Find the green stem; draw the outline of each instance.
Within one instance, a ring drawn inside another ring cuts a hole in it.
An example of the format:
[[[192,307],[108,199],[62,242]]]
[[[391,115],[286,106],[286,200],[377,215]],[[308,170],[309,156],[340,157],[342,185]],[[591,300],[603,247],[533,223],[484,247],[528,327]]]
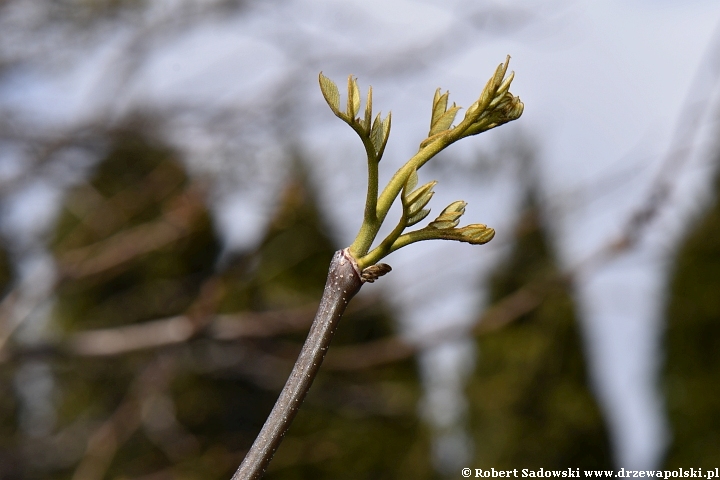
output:
[[[363,222],[355,240],[349,248],[354,258],[360,258],[367,253],[380,227],[380,223],[377,218],[377,209],[379,174],[379,157],[374,151],[374,146],[368,135],[365,134],[360,127],[353,126],[353,128],[358,134],[362,141],[366,151],[368,164],[368,181],[366,201]]]
[[[383,222],[389,210],[405,184],[410,174],[421,167],[437,154],[456,140],[452,134],[438,139],[417,152],[408,162],[395,173],[379,197],[377,204],[377,219],[380,224]]]
[[[443,136],[422,148],[395,173],[381,194],[377,198],[377,183],[378,179],[377,162],[373,165],[369,165],[369,174],[368,197],[366,203],[365,218],[356,238],[349,248],[353,255],[363,267],[370,265],[398,248],[390,248],[384,254],[380,247],[373,250],[372,254],[367,254],[378,232],[390,209],[412,172],[420,168],[441,151],[462,137],[466,127],[463,122],[457,127],[450,130]],[[370,201],[375,205],[375,215],[371,215]],[[372,182],[374,185],[374,196],[370,195]],[[361,135],[364,145],[366,142],[365,138]]]
[[[385,238],[381,244],[366,255],[357,260],[358,267],[361,271],[368,266],[372,265],[389,254],[393,244],[400,236],[407,225],[407,218],[404,212],[398,223],[392,232]]]
[[[426,227],[425,228],[404,234],[398,237],[392,244],[387,253],[388,254],[408,245],[419,241],[437,239],[444,239],[448,236],[442,234],[442,230]]]
[[[368,162],[368,184],[365,210],[364,215],[364,223],[373,224],[378,223],[377,214],[377,208],[379,176],[379,162],[378,158],[373,151],[374,147],[369,138],[362,138],[365,147],[367,152]]]

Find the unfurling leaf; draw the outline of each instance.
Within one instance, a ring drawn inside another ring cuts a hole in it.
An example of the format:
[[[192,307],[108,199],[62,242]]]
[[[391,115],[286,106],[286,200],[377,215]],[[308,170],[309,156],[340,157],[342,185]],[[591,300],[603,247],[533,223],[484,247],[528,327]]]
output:
[[[464,214],[467,203],[461,200],[460,201],[456,201],[452,203],[445,208],[442,213],[443,214],[451,212],[459,212],[462,214]]]
[[[510,73],[507,78],[503,78],[507,72],[510,57],[508,56],[505,62],[498,66],[493,76],[486,85],[479,99],[468,108],[465,116],[462,135],[467,136],[475,135],[509,122],[519,118],[523,112],[524,106],[520,99],[508,91],[514,78],[514,72]]]
[[[429,132],[428,137],[432,137],[432,136],[447,130],[451,125],[454,120],[457,113],[461,108],[453,104],[453,106],[439,117]]]
[[[507,93],[514,78],[515,74],[516,73],[512,72],[511,73],[503,82],[498,89],[497,94],[498,96],[503,95]]]
[[[484,111],[496,96],[499,88],[503,82],[503,78],[508,68],[510,58],[508,54],[505,63],[498,65],[492,78],[490,78],[485,86],[478,102],[480,109]]]
[[[383,123],[381,119],[381,115],[379,112],[373,122],[370,134],[371,143],[373,144],[376,153],[378,153],[382,147],[383,137]]]
[[[337,115],[340,113],[339,108],[339,103],[340,99],[339,90],[336,84],[331,80],[320,72],[319,76],[319,80],[321,91],[326,101],[334,113]]]
[[[428,193],[437,183],[437,181],[432,181],[423,185],[407,195],[403,197],[402,201],[404,206],[408,207],[412,205],[418,201],[422,197]]]
[[[466,110],[465,119],[472,117],[479,108],[479,101],[476,101]]]
[[[482,92],[480,97],[477,102],[478,106],[478,110],[481,112],[484,111],[492,100],[495,92],[495,89],[493,83],[493,78],[489,79]]]
[[[461,238],[457,238],[458,240],[473,244],[484,244],[489,242],[495,236],[495,230],[483,224],[472,224],[455,230],[460,233]]]
[[[369,131],[371,125],[372,115],[372,87],[369,85],[367,97],[365,113],[364,118],[364,122],[363,126],[366,131]],[[377,152],[377,147],[376,150]]]
[[[463,133],[466,136],[475,135],[509,122],[518,118],[523,114],[524,106],[520,99],[508,92],[495,105],[491,104]]]
[[[389,135],[391,114],[389,113],[387,117],[383,120],[381,120],[381,116],[379,112],[374,121],[370,130],[370,139],[373,146],[378,157],[381,157]]]
[[[406,210],[406,216],[411,217],[415,216],[418,212],[426,206],[434,195],[434,191],[429,189],[415,199],[413,203],[407,205]]]
[[[437,107],[436,107],[439,101],[440,101],[441,93],[441,88],[437,88],[434,94],[433,101],[432,106],[433,104],[433,118]],[[444,109],[440,112],[440,113],[444,113]],[[448,93],[450,92],[445,92]]]
[[[351,74],[348,78],[348,87],[347,114],[351,121],[354,120],[358,112],[360,104],[360,94],[356,79],[354,79]]]
[[[447,105],[449,97],[449,92],[440,95],[441,88],[438,88],[435,93],[433,101],[433,107],[431,121],[431,130],[437,122],[440,117],[445,113],[447,109]]]
[[[450,229],[456,227],[459,222],[459,218],[465,213],[466,202],[462,201],[456,201],[446,207],[436,219],[428,225],[428,227],[438,229]]]
[[[389,112],[385,119],[383,121],[383,140],[380,152],[382,152],[388,140],[391,126],[391,112]]]
[[[411,174],[408,177],[405,183],[403,190],[403,198],[406,198],[410,193],[414,189],[418,182],[418,177],[417,170],[413,170]]]
[[[459,228],[452,227],[440,229],[432,229],[428,226],[418,232],[428,231],[437,232],[432,238],[452,240],[474,244],[483,244],[488,242],[494,237],[495,233],[494,229],[490,228],[483,224],[473,224]]]
[[[434,228],[440,230],[449,230],[454,228],[458,223],[458,221],[441,221],[435,220],[428,225],[429,228]]]
[[[407,219],[406,223],[406,227],[412,226],[418,223],[427,217],[430,212],[430,209],[425,209],[421,210],[416,214],[408,219]]]
[[[493,80],[496,90],[500,86],[506,73],[509,63],[510,57],[508,54],[506,57],[506,61],[497,67]]]

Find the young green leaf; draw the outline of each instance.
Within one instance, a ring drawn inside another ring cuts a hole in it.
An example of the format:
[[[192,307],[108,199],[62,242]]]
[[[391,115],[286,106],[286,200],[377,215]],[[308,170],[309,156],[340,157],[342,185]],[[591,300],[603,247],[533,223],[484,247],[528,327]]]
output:
[[[381,147],[377,155],[381,155],[383,152],[388,140],[391,126],[391,113],[390,111],[383,121],[383,139]]]
[[[384,125],[381,119],[381,115],[382,114],[378,113],[372,125],[370,133],[370,139],[376,153],[379,157],[383,147],[383,141],[385,134],[383,130]]]
[[[507,93],[514,78],[515,74],[516,73],[512,72],[511,73],[503,82],[498,89],[497,94],[498,95],[503,95]]]
[[[440,91],[441,93],[441,88],[437,88],[434,94],[432,105],[433,105],[433,113],[435,110],[436,106],[438,103],[441,96]]]
[[[459,218],[465,213],[466,202],[462,201],[456,201],[446,207],[436,219],[428,225],[429,228],[442,229],[450,229],[456,227],[459,222]]]
[[[402,199],[404,205],[408,206],[412,205],[418,201],[422,197],[428,193],[437,183],[437,181],[432,181],[423,185],[415,190],[411,193],[406,196]]]
[[[450,126],[454,120],[457,113],[461,108],[453,104],[453,106],[439,117],[436,122],[432,127],[428,135],[429,138],[439,133],[447,130]]]
[[[356,79],[354,79],[351,74],[348,78],[348,87],[347,112],[350,121],[354,120],[358,112],[360,104],[360,94]]]
[[[408,218],[412,218],[426,206],[434,195],[434,191],[430,190],[431,191],[426,192],[423,196],[419,198],[412,204],[407,207],[406,215]]]
[[[321,91],[326,101],[332,110],[336,115],[340,115],[339,106],[339,101],[340,99],[339,90],[336,84],[331,80],[320,72],[319,76],[319,80]]]
[[[442,214],[446,213],[455,212],[461,212],[461,214],[464,214],[466,205],[468,204],[464,201],[460,200],[454,202],[449,205],[443,210]]]
[[[493,82],[494,78],[488,79],[488,81],[482,92],[480,97],[477,102],[478,106],[478,110],[481,112],[485,110],[494,97],[495,90]]]
[[[403,190],[403,198],[407,198],[410,193],[414,189],[418,182],[418,177],[417,170],[413,170],[411,174],[408,177],[405,183]]]
[[[458,221],[441,221],[436,219],[436,220],[430,223],[427,228],[431,228],[441,230],[449,230],[454,228],[458,223]]]
[[[465,118],[466,119],[473,117],[475,113],[479,108],[479,101],[475,101],[466,111]]]
[[[407,219],[406,223],[406,227],[412,226],[418,223],[427,217],[430,212],[430,209],[424,209],[422,210],[421,210],[413,216]]]
[[[458,240],[473,244],[484,244],[489,242],[495,236],[495,230],[483,224],[473,224],[454,230],[458,232],[462,238],[457,238]]]
[[[420,196],[416,198],[414,202],[407,205],[405,213],[407,217],[413,217],[429,203],[434,194],[434,191],[428,190]]]
[[[503,80],[508,68],[510,58],[508,54],[505,63],[498,65],[498,66],[493,77],[489,79],[477,103],[478,103],[480,111],[486,110],[492,101],[498,96],[502,97],[502,94],[498,95],[499,88],[504,84]]]
[[[440,95],[440,88],[438,88],[435,93],[433,104],[433,108],[431,122],[431,130],[437,122],[440,117],[445,113],[447,109],[447,105],[449,97],[449,91],[444,94]]]
[[[366,106],[363,126],[367,133],[370,129],[372,117],[372,87],[369,85],[366,103]],[[377,151],[377,147],[375,150]]]

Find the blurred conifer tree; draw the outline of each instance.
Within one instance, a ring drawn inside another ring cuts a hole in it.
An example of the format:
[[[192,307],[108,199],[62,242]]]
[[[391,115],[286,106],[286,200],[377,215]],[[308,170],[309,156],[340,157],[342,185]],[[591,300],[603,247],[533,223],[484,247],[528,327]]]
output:
[[[14,472],[18,469],[17,460],[17,446],[14,441],[16,439],[18,410],[15,396],[9,393],[13,391],[13,382],[14,366],[2,365],[0,369],[0,391],[7,393],[0,396],[0,478],[14,478]],[[0,242],[0,290],[3,301],[8,300],[9,290],[13,275],[7,251]],[[0,318],[0,332],[7,332],[11,326],[1,322],[9,320],[7,311],[0,311],[3,318]]]
[[[0,242],[0,297],[4,298],[8,291],[10,287],[13,275],[12,268],[11,268],[9,256],[4,244]]]
[[[434,478],[427,454],[429,446],[427,436],[416,414],[419,386],[413,360],[408,360],[386,366],[356,371],[331,371],[327,367],[321,370],[304,404],[270,466],[265,478],[269,480],[320,479],[412,479]],[[242,275],[246,280],[235,285],[235,290],[226,295],[225,309],[247,308],[257,310],[299,307],[310,304],[314,309],[323,290],[330,259],[337,248],[328,235],[301,160],[295,160],[292,174],[282,196],[277,212],[259,249],[242,261],[251,271]],[[352,345],[385,337],[393,333],[391,316],[382,301],[376,301],[351,310],[344,316],[333,341],[333,346]],[[304,331],[287,334],[263,346],[270,351],[282,352],[277,340],[291,346],[286,357],[288,372],[306,335]],[[270,401],[255,418],[255,430],[245,446],[250,445],[272,406]]]
[[[559,284],[549,292],[540,306],[499,331],[480,336],[477,369],[468,387],[472,424],[476,446],[475,466],[482,468],[611,468],[608,440],[603,422],[595,401],[588,388],[585,365],[572,300],[565,287]],[[494,302],[533,282],[550,282],[558,273],[557,265],[547,245],[545,233],[535,202],[531,197],[527,217],[533,226],[519,235],[508,259],[499,266],[490,283],[490,303]]]
[[[709,469],[718,467],[720,456],[720,175],[716,181],[714,200],[708,211],[700,220],[685,241],[677,256],[671,283],[667,314],[668,325],[665,335],[666,355],[664,376],[667,405],[672,429],[672,443],[666,462],[665,468],[700,468]]]
[[[212,274],[219,247],[201,192],[189,179],[173,151],[132,129],[114,134],[109,152],[100,162],[90,179],[70,192],[58,222],[52,248],[59,264],[61,278],[56,291],[55,321],[66,332],[123,326],[187,313],[197,298],[203,284]],[[58,408],[60,430],[71,428],[74,422],[83,422],[96,428],[126,402],[143,370],[161,358],[162,353],[150,350],[125,355],[95,358],[59,358],[53,364],[61,401]],[[165,405],[160,413],[171,413],[175,406],[164,401],[169,377],[156,375],[154,390],[129,407],[118,423],[128,429],[130,438],[117,440],[117,452],[111,455],[107,474],[131,476],[155,470],[167,464],[169,445],[161,444],[148,433],[148,418],[136,420],[149,405]],[[67,465],[58,472],[61,479],[73,471],[76,465]],[[141,420],[147,424],[131,427]]]
[[[125,325],[182,313],[188,308],[197,294],[203,280],[211,274],[219,248],[208,214],[199,191],[191,186],[188,178],[172,151],[131,132],[116,136],[111,152],[100,163],[90,181],[71,192],[59,221],[53,249],[59,257],[63,279],[58,288],[57,317],[67,329],[84,329]]]
[[[91,180],[71,193],[59,222],[53,246],[64,277],[58,289],[56,314],[65,331],[114,327],[183,314],[192,315],[211,284],[215,290],[205,315],[253,312],[292,312],[310,305],[314,310],[323,289],[330,258],[336,249],[319,214],[310,186],[299,159],[258,249],[231,258],[223,272],[212,274],[219,246],[200,198],[171,151],[135,134],[122,134]],[[76,422],[91,418],[95,426],[111,416],[127,399],[143,370],[154,363],[169,365],[160,377],[153,377],[133,415],[142,418],[124,422],[125,426],[138,422],[114,452],[106,476],[132,478],[157,473],[173,478],[229,478],[267,416],[305,336],[305,329],[273,337],[220,342],[199,337],[184,344],[106,358],[63,358],[52,363],[61,389],[60,428],[69,428]],[[419,386],[413,360],[360,371],[322,371],[267,474],[267,479],[379,479],[434,478],[427,454],[428,438],[416,415]],[[392,317],[381,301],[361,303],[346,314],[333,344],[353,345],[392,334]],[[153,430],[167,412],[174,418],[174,430]],[[78,464],[58,469],[55,478],[68,478]],[[174,229],[147,227],[171,223]]]

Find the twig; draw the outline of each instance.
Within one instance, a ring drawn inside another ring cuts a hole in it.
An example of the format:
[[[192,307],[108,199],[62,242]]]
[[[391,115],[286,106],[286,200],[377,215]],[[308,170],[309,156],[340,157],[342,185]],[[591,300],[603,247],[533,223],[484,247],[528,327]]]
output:
[[[434,239],[453,240],[477,245],[489,242],[494,236],[494,230],[483,224],[472,224],[456,229],[467,204],[463,201],[456,201],[447,206],[434,221],[424,228],[404,233],[406,229],[421,222],[431,211],[425,208],[434,194],[435,180],[418,187],[418,169],[444,149],[463,138],[478,134],[519,118],[525,108],[520,99],[508,92],[515,73],[506,76],[510,56],[498,66],[479,97],[468,109],[463,120],[452,126],[459,107],[455,104],[448,105],[449,92],[442,94],[439,88],[433,97],[429,135],[420,145],[420,150],[398,170],[378,196],[378,165],[383,155],[390,131],[391,121],[390,113],[383,120],[379,113],[372,122],[372,88],[368,90],[364,113],[360,117],[360,92],[356,78],[348,77],[347,109],[341,112],[339,90],[336,84],[320,73],[319,78],[321,91],[331,110],[358,134],[366,150],[368,165],[368,187],[363,222],[353,243],[333,257],[321,303],[310,331],[288,380],[262,429],[232,480],[256,480],[261,477],[295,416],[319,369],[336,327],[349,300],[357,293],[364,282],[372,282],[392,269],[378,261],[394,251],[415,242]],[[371,248],[392,205],[399,196],[402,206],[402,214],[395,228],[377,247]]]
[[[354,260],[345,249],[335,253],[330,265],[328,277],[320,304],[306,341],[294,366],[289,378],[263,427],[242,463],[231,480],[255,480],[261,477],[295,416],[311,385],[319,369],[339,321],[349,301],[360,289],[363,282]]]

